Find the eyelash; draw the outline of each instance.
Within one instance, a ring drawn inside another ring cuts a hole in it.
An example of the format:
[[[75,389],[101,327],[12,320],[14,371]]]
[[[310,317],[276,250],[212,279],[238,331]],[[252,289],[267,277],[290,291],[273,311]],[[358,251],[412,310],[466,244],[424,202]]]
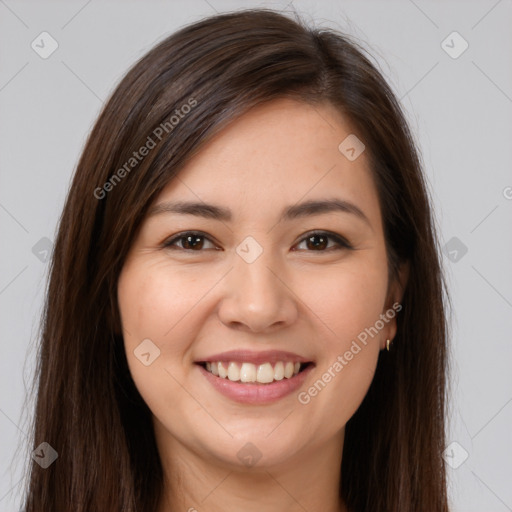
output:
[[[338,247],[332,247],[317,251],[313,250],[305,250],[308,252],[329,252],[333,250],[337,250],[346,249],[351,250],[353,248],[346,239],[334,233],[327,231],[313,231],[308,233],[299,240],[298,244],[302,243],[312,236],[323,236],[334,241],[338,244]],[[191,253],[194,252],[202,252],[203,249],[199,250],[187,249],[180,247],[172,246],[175,242],[183,239],[189,236],[195,236],[204,238],[208,240],[213,244],[212,240],[205,234],[199,231],[185,231],[178,234],[167,240],[162,244],[163,248],[174,250],[179,250]]]

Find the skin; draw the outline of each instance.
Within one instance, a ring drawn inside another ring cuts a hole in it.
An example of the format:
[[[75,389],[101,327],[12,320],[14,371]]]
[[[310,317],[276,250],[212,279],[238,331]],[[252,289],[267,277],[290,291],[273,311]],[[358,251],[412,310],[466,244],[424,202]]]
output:
[[[257,107],[237,119],[206,145],[164,189],[154,204],[172,200],[202,201],[232,209],[231,222],[165,212],[146,218],[126,260],[118,282],[118,298],[128,364],[136,386],[152,412],[156,439],[166,480],[159,512],[174,510],[221,511],[346,511],[338,494],[345,425],[361,403],[372,381],[379,352],[396,333],[396,320],[390,320],[307,405],[299,403],[296,392],[268,405],[238,404],[220,394],[207,381],[194,361],[209,355],[234,349],[291,351],[314,361],[316,365],[299,391],[307,390],[351,345],[358,335],[377,321],[402,295],[396,282],[388,282],[387,259],[379,201],[365,152],[351,162],[337,148],[353,129],[331,104],[312,106],[289,99],[279,99]],[[353,214],[335,211],[278,223],[282,208],[306,200],[335,198],[348,200],[364,212],[368,222]],[[333,238],[318,248],[305,237],[312,230],[332,231],[347,239],[354,249],[343,248]],[[145,367],[134,354],[135,348],[147,337],[160,349],[160,356]],[[264,251],[253,263],[247,263],[235,250],[247,236],[252,236]],[[191,230],[205,232],[197,250],[181,239],[174,242],[174,249],[161,246],[174,235]],[[262,455],[254,467],[246,467],[236,453],[250,441]]]

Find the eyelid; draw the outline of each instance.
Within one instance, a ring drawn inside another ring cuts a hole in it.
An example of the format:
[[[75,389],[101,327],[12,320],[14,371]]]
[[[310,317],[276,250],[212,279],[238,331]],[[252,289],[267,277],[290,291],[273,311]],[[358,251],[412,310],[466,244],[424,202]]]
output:
[[[337,243],[339,247],[336,247],[320,251],[306,250],[306,252],[317,252],[321,253],[343,248],[346,249],[353,249],[353,246],[349,243],[347,239],[340,235],[331,231],[325,230],[319,230],[317,229],[303,234],[294,244],[295,246],[306,241],[309,237],[317,235],[318,236],[325,236],[331,239]],[[182,239],[189,235],[202,237],[215,245],[217,245],[215,241],[210,236],[203,232],[194,230],[190,230],[188,231],[183,231],[176,234],[165,240],[161,245],[164,248],[181,250],[181,251],[190,253],[197,252],[202,252],[205,250],[219,250],[217,249],[205,249],[196,251],[172,246],[173,243]]]

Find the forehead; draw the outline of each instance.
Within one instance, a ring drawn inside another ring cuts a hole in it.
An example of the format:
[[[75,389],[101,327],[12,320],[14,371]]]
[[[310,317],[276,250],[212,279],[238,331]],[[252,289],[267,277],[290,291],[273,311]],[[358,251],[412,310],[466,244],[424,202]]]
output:
[[[213,202],[230,206],[237,217],[253,217],[256,211],[260,217],[267,212],[281,211],[281,207],[303,200],[337,197],[343,198],[359,204],[377,223],[380,215],[376,189],[365,152],[351,162],[339,149],[340,143],[353,133],[349,122],[330,104],[312,105],[289,99],[280,99],[255,107],[228,125],[195,155],[179,173],[179,178],[170,181],[155,202],[174,199]]]

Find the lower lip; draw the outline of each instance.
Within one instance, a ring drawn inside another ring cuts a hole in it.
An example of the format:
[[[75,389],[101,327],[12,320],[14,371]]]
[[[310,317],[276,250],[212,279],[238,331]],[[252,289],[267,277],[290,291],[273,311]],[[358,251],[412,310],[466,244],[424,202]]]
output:
[[[214,375],[198,364],[198,366],[201,372],[216,390],[225,396],[236,402],[247,404],[267,404],[275,402],[299,389],[314,366],[311,362],[305,369],[296,375],[289,379],[283,378],[282,380],[273,382],[268,384],[250,383],[242,383],[238,381],[231,381],[227,378],[222,378]]]

